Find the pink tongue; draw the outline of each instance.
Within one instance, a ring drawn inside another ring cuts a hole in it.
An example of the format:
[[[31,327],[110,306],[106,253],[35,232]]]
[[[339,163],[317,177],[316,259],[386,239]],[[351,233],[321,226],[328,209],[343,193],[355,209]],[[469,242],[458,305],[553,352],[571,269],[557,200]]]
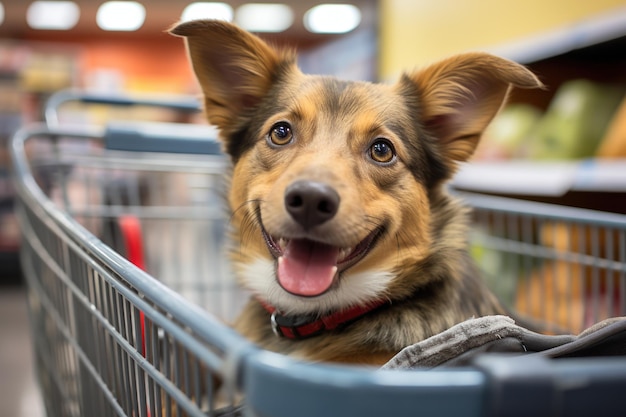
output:
[[[336,271],[336,265],[339,249],[335,247],[303,239],[301,240],[291,240],[284,250],[284,255],[279,259],[278,270],[278,282],[286,291],[298,295],[311,297],[321,295],[329,289],[333,282]]]

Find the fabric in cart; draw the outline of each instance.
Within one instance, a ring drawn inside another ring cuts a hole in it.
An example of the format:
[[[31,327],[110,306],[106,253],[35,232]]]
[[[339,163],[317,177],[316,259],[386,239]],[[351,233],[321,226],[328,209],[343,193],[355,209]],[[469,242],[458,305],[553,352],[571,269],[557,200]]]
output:
[[[441,366],[455,366],[470,365],[477,356],[488,353],[535,354],[550,358],[606,356],[626,355],[626,317],[618,317],[605,320],[589,328],[578,335],[545,335],[533,332],[516,324],[512,318],[505,316],[486,316],[465,321],[423,341],[407,347],[394,356],[382,369],[426,369]]]

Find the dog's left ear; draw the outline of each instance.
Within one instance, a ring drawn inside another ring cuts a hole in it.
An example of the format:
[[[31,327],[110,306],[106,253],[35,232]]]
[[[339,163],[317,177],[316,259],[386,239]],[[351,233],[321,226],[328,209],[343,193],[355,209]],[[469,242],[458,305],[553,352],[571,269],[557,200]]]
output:
[[[503,105],[511,88],[542,88],[543,85],[532,72],[517,63],[485,53],[466,53],[447,59],[407,76],[411,83],[417,87],[421,112],[421,121],[426,129],[439,141],[447,165],[454,170],[456,163],[468,160],[473,153],[484,130]]]

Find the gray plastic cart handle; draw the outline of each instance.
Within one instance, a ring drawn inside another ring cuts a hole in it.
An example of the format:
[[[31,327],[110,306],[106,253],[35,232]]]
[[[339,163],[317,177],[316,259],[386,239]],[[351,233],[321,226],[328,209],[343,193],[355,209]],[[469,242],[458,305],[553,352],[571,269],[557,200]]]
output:
[[[622,400],[626,383],[626,362],[623,357],[562,359],[552,360],[533,354],[519,356],[488,354],[477,358],[472,368],[442,368],[420,371],[376,371],[359,368],[303,363],[269,352],[260,351],[244,360],[244,389],[248,406],[259,416],[286,417],[350,416],[369,417],[391,416],[398,417],[502,417],[545,417],[562,416],[575,417],[623,415],[624,409]]]
[[[112,122],[106,125],[104,136],[106,149],[114,150],[140,152],[157,152],[187,154],[221,155],[221,148],[217,138],[217,129],[211,126],[206,125],[148,122]]]
[[[120,122],[108,122],[104,135],[104,141],[107,149],[114,150],[140,152],[154,152],[188,154],[221,155],[220,146],[217,140],[217,130],[209,126],[185,124],[150,122]],[[143,97],[115,94],[104,94],[92,93],[76,90],[62,90],[52,95],[46,103],[44,114],[46,124],[50,127],[58,127],[58,108],[67,102],[76,102],[86,104],[99,104],[124,107],[131,106],[146,106],[164,108],[185,113],[194,113],[200,111],[200,104],[197,98],[183,95],[164,97]]]

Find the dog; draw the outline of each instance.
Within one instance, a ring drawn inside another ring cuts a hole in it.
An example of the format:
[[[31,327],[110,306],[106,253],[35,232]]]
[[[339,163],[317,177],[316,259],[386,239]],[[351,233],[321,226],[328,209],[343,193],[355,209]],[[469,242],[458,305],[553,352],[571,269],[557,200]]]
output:
[[[209,123],[217,126],[224,151],[232,162],[227,199],[231,212],[232,263],[238,282],[254,294],[234,324],[236,330],[262,348],[311,361],[382,365],[404,348],[474,316],[504,313],[503,307],[482,282],[467,250],[468,209],[447,192],[447,182],[460,164],[470,158],[485,128],[502,106],[512,88],[542,88],[542,84],[532,72],[517,63],[484,53],[464,53],[402,75],[395,84],[346,81],[327,76],[305,75],[297,68],[295,52],[274,48],[256,36],[224,21],[200,20],[176,24],[169,32],[185,39],[190,61],[204,97],[204,111]]]

